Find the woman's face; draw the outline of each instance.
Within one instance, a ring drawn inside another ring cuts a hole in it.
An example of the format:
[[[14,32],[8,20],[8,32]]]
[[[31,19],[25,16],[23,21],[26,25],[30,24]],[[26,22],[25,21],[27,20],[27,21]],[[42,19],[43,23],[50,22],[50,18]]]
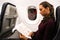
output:
[[[43,5],[39,5],[40,14],[43,16],[45,16],[49,15],[50,12],[49,7],[45,8],[44,9]]]

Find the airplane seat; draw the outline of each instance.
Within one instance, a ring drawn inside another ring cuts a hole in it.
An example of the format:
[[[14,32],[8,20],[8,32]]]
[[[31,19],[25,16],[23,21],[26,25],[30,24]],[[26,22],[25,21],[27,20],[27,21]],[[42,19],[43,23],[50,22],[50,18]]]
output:
[[[56,33],[57,31],[56,35],[53,40],[60,40],[60,7],[59,5],[56,9]]]
[[[14,33],[15,35],[15,36],[19,33],[16,32],[12,33],[12,29],[14,28],[16,21],[17,17],[16,6],[10,3],[7,2],[3,4],[2,7],[1,13],[1,17],[0,22],[1,20],[0,24],[1,22],[0,27],[0,38],[7,38],[13,35]],[[16,33],[17,34],[15,34],[15,33]]]
[[[1,13],[0,15],[0,27],[1,25]],[[1,28],[0,30],[1,32]]]

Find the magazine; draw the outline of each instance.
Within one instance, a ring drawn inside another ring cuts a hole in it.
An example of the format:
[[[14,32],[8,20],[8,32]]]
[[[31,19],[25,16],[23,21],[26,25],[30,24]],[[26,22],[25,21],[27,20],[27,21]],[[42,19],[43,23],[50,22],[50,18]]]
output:
[[[13,30],[12,31],[14,32],[16,30],[22,34],[26,37],[31,39],[31,36],[30,38],[29,33],[33,32],[24,24],[22,23],[20,24],[15,26]]]

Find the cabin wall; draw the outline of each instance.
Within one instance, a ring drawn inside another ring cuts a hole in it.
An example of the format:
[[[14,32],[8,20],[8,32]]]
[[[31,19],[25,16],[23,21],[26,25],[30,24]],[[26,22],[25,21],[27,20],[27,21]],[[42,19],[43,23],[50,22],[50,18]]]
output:
[[[20,24],[22,22],[29,28],[33,30],[31,31],[36,31],[38,28],[39,23],[40,23],[43,18],[39,12],[39,4],[44,1],[48,1],[50,3],[54,6],[54,12],[56,12],[56,7],[60,5],[60,0],[0,0],[0,11],[1,13],[1,8],[3,3],[5,2],[9,2],[16,5],[17,9],[18,17],[16,23],[16,25]],[[37,10],[37,19],[33,21],[31,20],[29,20],[28,15],[28,7],[32,5],[35,6]],[[54,14],[55,16],[55,13]]]

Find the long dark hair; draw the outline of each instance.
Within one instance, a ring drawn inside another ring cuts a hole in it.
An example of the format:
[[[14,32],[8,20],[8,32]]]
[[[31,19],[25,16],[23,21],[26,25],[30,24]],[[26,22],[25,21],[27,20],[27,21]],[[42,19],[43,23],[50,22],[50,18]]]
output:
[[[52,5],[46,1],[43,2],[38,5],[43,5],[44,9],[45,8],[49,7],[50,11],[50,15],[48,15],[52,18],[54,18],[54,9],[53,5]]]

